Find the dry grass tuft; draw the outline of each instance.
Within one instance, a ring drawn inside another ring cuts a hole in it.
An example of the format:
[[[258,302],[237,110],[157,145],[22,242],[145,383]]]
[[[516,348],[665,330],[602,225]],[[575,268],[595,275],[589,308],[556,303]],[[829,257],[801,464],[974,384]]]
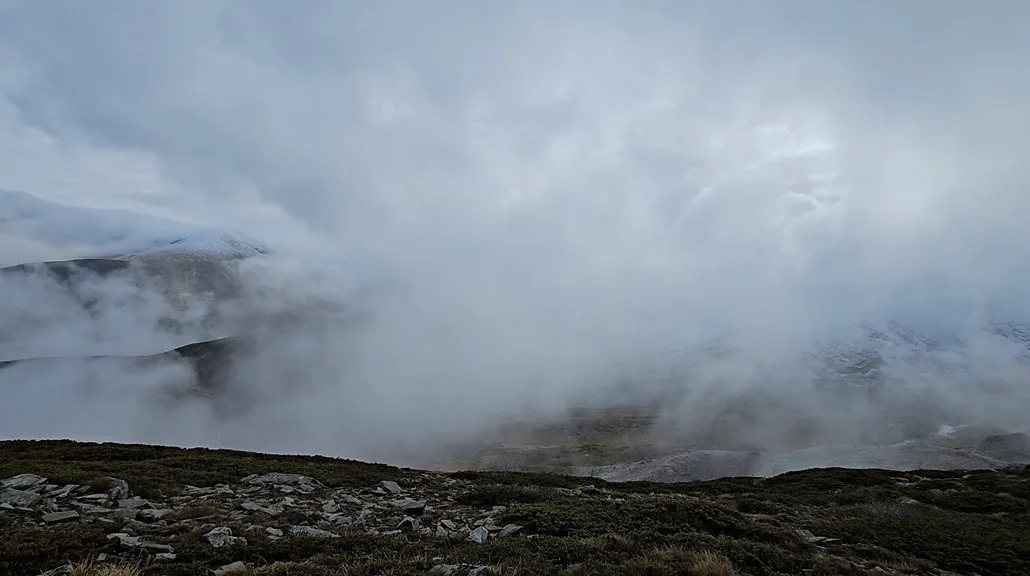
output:
[[[729,558],[723,554],[711,551],[698,551],[680,546],[667,546],[653,551],[645,556],[636,558],[624,564],[624,572],[629,576],[675,576],[738,576],[739,573]]]
[[[99,563],[92,559],[69,565],[68,576],[141,576],[143,572],[142,566],[138,564],[131,565],[119,564]]]
[[[693,576],[737,576],[738,572],[729,558],[723,554],[710,551],[703,551],[692,554],[690,562],[691,567],[690,571]]]

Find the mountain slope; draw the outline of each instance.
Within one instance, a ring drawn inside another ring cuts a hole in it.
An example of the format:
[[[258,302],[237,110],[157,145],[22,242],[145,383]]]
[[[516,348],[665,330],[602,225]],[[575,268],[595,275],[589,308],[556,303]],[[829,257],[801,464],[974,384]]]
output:
[[[21,191],[0,190],[0,234],[19,237],[66,250],[65,259],[92,258],[118,259],[166,253],[203,255],[220,258],[245,258],[269,253],[269,246],[234,230],[199,226],[124,210],[100,209],[59,204]]]
[[[470,574],[505,576],[755,575],[876,576],[1012,576],[1030,573],[1030,469],[975,472],[811,470],[760,480],[734,478],[691,484],[612,483],[557,475],[477,472],[438,473],[313,456],[289,456],[137,445],[20,441],[0,443],[0,500],[17,503],[0,507],[0,573],[33,576],[103,554],[97,568],[136,562],[144,574],[196,576],[233,564],[245,574],[369,575]]]

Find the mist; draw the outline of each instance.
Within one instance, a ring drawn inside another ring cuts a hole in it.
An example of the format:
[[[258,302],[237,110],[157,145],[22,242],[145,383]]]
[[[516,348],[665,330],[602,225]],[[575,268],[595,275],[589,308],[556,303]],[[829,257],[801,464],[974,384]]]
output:
[[[246,331],[254,346],[234,364],[235,409],[219,414],[202,401],[168,403],[157,390],[189,377],[174,364],[143,373],[116,359],[30,363],[0,371],[0,437],[64,437],[328,454],[397,462],[443,449],[507,419],[558,415],[570,404],[647,401],[660,394],[667,425],[719,446],[721,429],[746,402],[761,407],[734,425],[733,442],[779,449],[798,428],[812,442],[887,442],[966,423],[1023,431],[1030,426],[1026,348],[988,330],[992,323],[1030,322],[1030,235],[1022,217],[1030,211],[1030,72],[1022,61],[1030,46],[1030,5],[1014,0],[975,6],[967,2],[728,2],[465,2],[202,2],[111,2],[104,11],[53,2],[0,2],[0,188],[29,192],[56,202],[237,229],[272,246],[270,255],[239,264],[246,297],[227,303],[194,298],[175,304],[129,277],[115,276],[89,289],[99,304],[91,314],[37,278],[2,286],[0,360],[47,356],[152,354],[198,339]],[[963,341],[962,357],[884,352],[886,383],[873,394],[824,389],[805,356],[821,346],[845,346],[890,323]],[[11,220],[0,220],[0,258],[5,264],[78,257],[91,248]],[[690,352],[714,342],[733,352],[726,357]]]

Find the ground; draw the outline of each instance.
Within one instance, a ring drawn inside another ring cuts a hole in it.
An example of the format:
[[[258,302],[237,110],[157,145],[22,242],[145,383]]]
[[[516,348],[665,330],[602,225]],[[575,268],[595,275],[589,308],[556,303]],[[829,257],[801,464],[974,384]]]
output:
[[[822,575],[903,574],[1030,575],[1030,469],[974,472],[889,471],[828,469],[791,473],[769,479],[733,478],[686,484],[606,483],[589,478],[507,472],[431,472],[319,457],[266,455],[226,451],[60,441],[0,441],[0,479],[17,477],[2,486],[0,512],[0,574],[115,574],[111,568],[123,567],[125,574],[200,575],[214,573],[331,575],[473,574],[526,575]]]

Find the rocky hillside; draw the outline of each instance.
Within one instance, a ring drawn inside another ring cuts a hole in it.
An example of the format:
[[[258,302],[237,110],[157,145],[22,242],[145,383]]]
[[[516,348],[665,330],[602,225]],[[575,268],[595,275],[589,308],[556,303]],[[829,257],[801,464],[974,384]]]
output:
[[[13,575],[222,574],[373,575],[429,574],[446,575],[775,575],[1025,575],[1030,567],[1030,467],[968,472],[823,469],[791,473],[766,479],[736,478],[685,484],[614,483],[556,475],[490,472],[437,473],[319,457],[265,455],[226,451],[60,441],[9,441],[0,446],[0,573]]]

